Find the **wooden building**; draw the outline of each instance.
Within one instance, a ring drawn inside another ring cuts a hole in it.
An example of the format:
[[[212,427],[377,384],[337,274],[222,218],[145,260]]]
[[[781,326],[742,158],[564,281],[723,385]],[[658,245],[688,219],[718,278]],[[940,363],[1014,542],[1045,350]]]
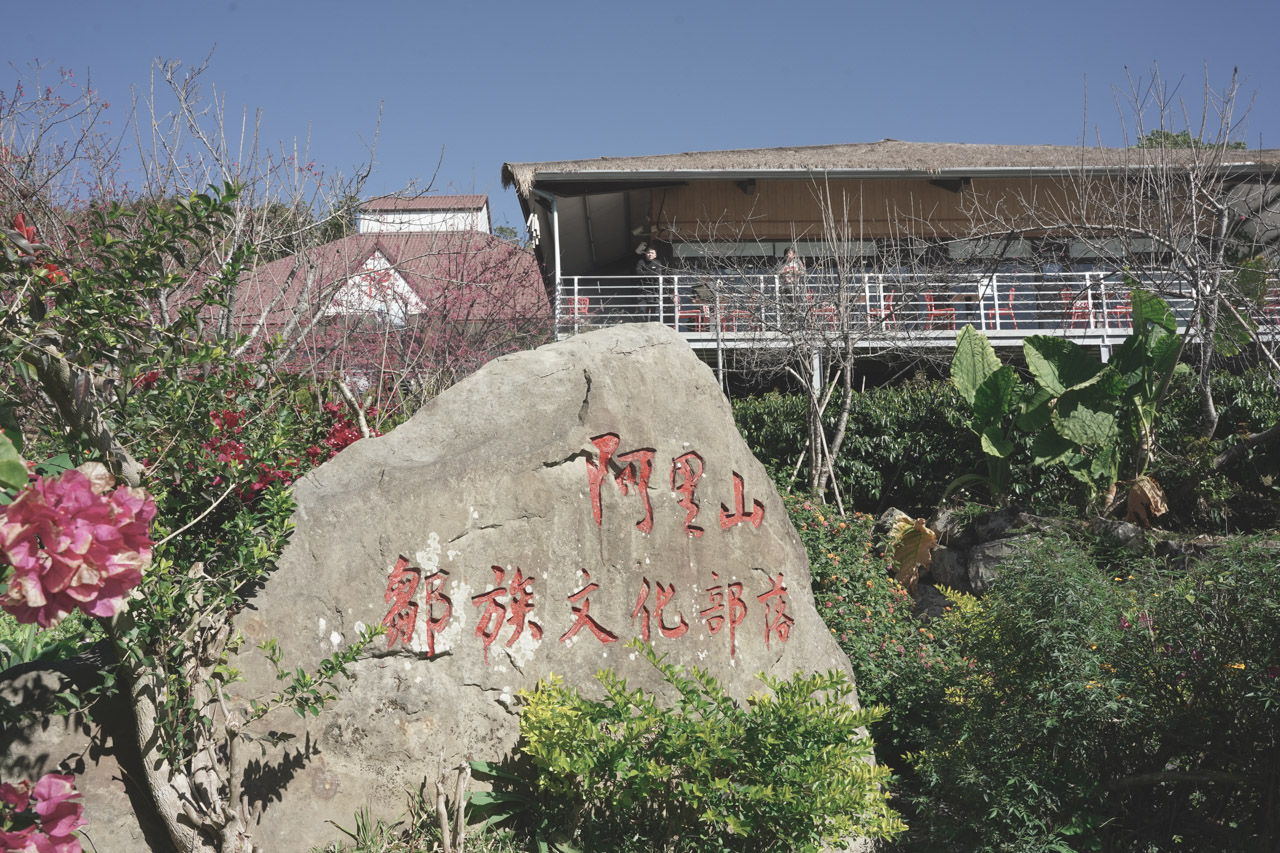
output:
[[[806,333],[821,332],[824,323],[847,344],[873,349],[895,346],[910,331],[921,344],[947,347],[965,321],[978,325],[999,345],[1016,345],[1028,331],[1061,333],[1105,349],[1127,332],[1127,289],[1137,268],[1152,276],[1141,282],[1187,300],[1183,313],[1190,316],[1196,294],[1184,270],[1206,243],[1228,234],[1238,255],[1267,257],[1271,269],[1280,221],[1275,178],[1280,170],[1280,150],[1239,150],[1229,145],[1185,149],[945,144],[884,140],[876,143],[692,153],[503,165],[503,182],[517,191],[554,305],[560,334],[613,322],[656,320],[674,326],[699,350],[760,346],[785,335],[785,321],[807,311]],[[806,267],[804,287],[794,288],[778,272],[786,247],[794,247]],[[656,248],[661,276],[637,275],[637,251]],[[1263,320],[1276,317],[1274,292],[1257,304]],[[1220,209],[1206,219],[1201,201],[1206,186]],[[825,297],[840,308],[817,309]]]

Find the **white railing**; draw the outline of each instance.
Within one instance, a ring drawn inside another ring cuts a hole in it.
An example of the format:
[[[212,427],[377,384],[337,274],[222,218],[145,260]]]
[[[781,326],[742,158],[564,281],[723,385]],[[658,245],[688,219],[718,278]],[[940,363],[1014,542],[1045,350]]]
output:
[[[1102,272],[973,274],[967,275],[862,274],[843,277],[812,273],[795,283],[773,274],[682,272],[653,277],[627,276],[572,276],[561,279],[556,302],[557,328],[561,335],[618,323],[659,322],[675,329],[695,344],[712,340],[742,347],[772,336],[835,332],[886,339],[914,335],[945,343],[969,323],[995,340],[1013,344],[1030,334],[1055,334],[1106,341],[1128,335],[1132,322],[1128,290],[1119,274]],[[1167,300],[1183,326],[1191,314],[1192,302],[1183,283],[1170,276],[1143,283]],[[1255,320],[1272,336],[1280,326],[1280,290],[1272,286],[1263,305],[1250,310]]]

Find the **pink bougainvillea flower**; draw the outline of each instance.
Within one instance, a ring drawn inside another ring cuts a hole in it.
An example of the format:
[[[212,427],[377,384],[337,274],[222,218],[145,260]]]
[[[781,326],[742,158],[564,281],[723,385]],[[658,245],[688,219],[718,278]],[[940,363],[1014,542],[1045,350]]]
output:
[[[155,502],[141,489],[120,488],[106,495],[114,481],[101,463],[89,463],[55,478],[39,477],[8,506],[0,509],[0,560],[14,567],[8,588],[0,598],[0,606],[20,621],[50,627],[77,606],[87,614],[102,617],[115,615],[123,610],[125,597],[140,581],[151,560],[150,522],[155,514]]]
[[[83,818],[83,805],[79,800],[80,794],[75,789],[71,775],[48,774],[38,780],[33,789],[34,810],[40,820],[42,830],[56,843],[68,840],[74,841],[75,830],[86,824]],[[76,840],[74,850],[80,850]]]
[[[0,849],[8,853],[83,853],[76,831],[86,823],[83,817],[83,805],[70,775],[46,774],[33,785],[25,780],[17,785],[0,784],[0,801],[13,808],[9,818],[16,816],[23,828],[0,831]],[[12,819],[4,821],[12,826]]]
[[[0,783],[0,801],[9,805],[16,811],[23,811],[27,810],[30,794],[30,783],[25,780],[16,785],[9,783]]]
[[[20,830],[10,832],[0,831],[0,848],[7,853],[50,853],[53,849],[49,839],[43,833],[39,833],[33,825]]]

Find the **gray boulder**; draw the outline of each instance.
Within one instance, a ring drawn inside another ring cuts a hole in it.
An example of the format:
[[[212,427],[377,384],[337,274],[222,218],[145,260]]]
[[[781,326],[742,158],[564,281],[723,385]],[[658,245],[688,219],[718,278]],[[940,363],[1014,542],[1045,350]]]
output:
[[[1095,517],[1089,521],[1089,531],[1098,537],[1111,539],[1123,549],[1132,553],[1142,553],[1147,543],[1147,535],[1142,528],[1132,523],[1111,518]]]
[[[975,546],[968,553],[968,575],[971,588],[976,594],[983,594],[998,577],[998,567],[1017,549],[1032,539],[1030,534],[991,541]]]
[[[358,442],[296,484],[296,531],[276,571],[235,624],[246,640],[235,665],[245,673],[232,704],[245,714],[248,698],[277,691],[276,671],[254,646],[277,637],[285,667],[312,667],[354,641],[365,627],[383,624],[389,631],[352,668],[354,680],[338,687],[338,698],[314,720],[278,712],[257,727],[296,736],[285,750],[270,750],[251,766],[244,790],[263,813],[253,841],[271,852],[305,851],[341,837],[328,820],[348,823],[359,808],[392,820],[404,811],[407,794],[465,757],[498,760],[516,744],[518,694],[553,672],[589,694],[599,694],[595,672],[610,666],[634,686],[661,687],[655,672],[626,641],[644,637],[673,661],[707,668],[740,700],[761,688],[758,675],[850,669],[813,606],[806,555],[768,476],[741,439],[713,375],[676,334],[657,325],[598,331],[496,361],[439,397],[390,435]]]
[[[935,583],[941,585],[964,592],[971,591],[970,579],[967,561],[967,552],[956,548],[939,545],[933,552],[930,572]]]

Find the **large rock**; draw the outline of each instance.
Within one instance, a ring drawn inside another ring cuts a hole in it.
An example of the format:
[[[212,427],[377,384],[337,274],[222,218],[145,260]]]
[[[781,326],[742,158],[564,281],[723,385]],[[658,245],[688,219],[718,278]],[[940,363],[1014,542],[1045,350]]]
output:
[[[355,678],[317,719],[303,721],[280,712],[258,727],[296,735],[286,752],[270,751],[253,765],[246,789],[265,809],[253,839],[267,851],[304,851],[341,836],[326,820],[348,823],[359,808],[390,819],[403,812],[407,794],[465,756],[495,760],[512,749],[518,736],[517,694],[553,672],[595,694],[597,669],[611,666],[634,685],[659,686],[655,672],[626,642],[643,636],[674,661],[707,668],[739,699],[761,688],[757,675],[850,668],[814,608],[805,552],[763,467],[751,456],[711,372],[674,333],[655,325],[596,332],[496,361],[444,394],[390,435],[357,443],[297,484],[296,530],[277,571],[236,623],[247,641],[236,663],[247,679],[235,687],[241,697],[264,696],[280,688],[273,669],[254,646],[277,637],[286,667],[312,667],[352,642],[365,626],[387,624],[389,634],[352,667]]]
[[[1032,535],[1022,535],[983,543],[972,548],[968,556],[968,572],[971,589],[978,594],[984,594],[998,578],[998,569],[1010,556],[1034,538]]]

